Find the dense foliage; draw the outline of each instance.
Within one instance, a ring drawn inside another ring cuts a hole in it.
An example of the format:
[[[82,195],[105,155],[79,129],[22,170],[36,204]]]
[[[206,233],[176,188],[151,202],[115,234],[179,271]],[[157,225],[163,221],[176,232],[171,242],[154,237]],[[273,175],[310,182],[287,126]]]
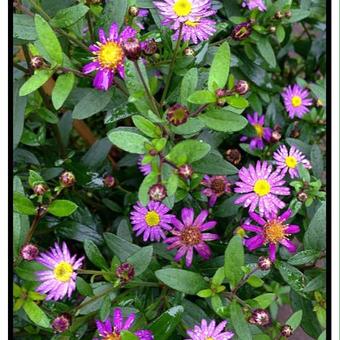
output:
[[[13,217],[13,282],[14,335],[16,339],[64,339],[148,340],[185,339],[202,340],[249,339],[262,340],[294,338],[326,339],[325,271],[326,243],[325,142],[326,120],[325,69],[325,2],[321,0],[55,0],[15,0],[14,4],[13,101],[14,212]],[[283,305],[289,305],[288,312],[282,314]]]

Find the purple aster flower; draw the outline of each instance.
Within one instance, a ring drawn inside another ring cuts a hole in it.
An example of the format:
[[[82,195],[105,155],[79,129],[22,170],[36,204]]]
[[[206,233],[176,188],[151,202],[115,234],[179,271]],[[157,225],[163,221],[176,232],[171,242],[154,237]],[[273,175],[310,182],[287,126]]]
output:
[[[215,320],[213,320],[208,324],[206,320],[204,319],[202,320],[201,321],[201,326],[195,325],[193,329],[189,330],[187,330],[187,333],[190,338],[186,339],[187,340],[225,340],[232,339],[234,335],[231,331],[224,331],[227,321],[223,321],[216,326],[216,324]]]
[[[253,127],[255,132],[255,136],[250,138],[251,140],[249,146],[251,150],[258,149],[262,150],[264,147],[264,141],[270,142],[272,131],[270,127],[264,127],[265,119],[265,115],[263,115],[259,116],[257,112],[254,112],[254,114],[252,117],[249,113],[247,116],[248,121]],[[248,140],[248,136],[242,136],[241,139],[242,142]]]
[[[189,20],[185,21],[182,30],[182,37],[184,41],[190,41],[195,44],[197,44],[201,41],[208,40],[216,31],[216,22],[212,20],[204,18],[198,18],[194,21]],[[173,40],[177,40],[179,35],[179,29],[177,29],[175,33],[172,37]]]
[[[228,180],[226,176],[211,176],[211,177],[207,175],[206,174],[201,182],[202,185],[206,187],[206,188],[202,190],[202,194],[203,194],[209,198],[209,206],[214,206],[217,200],[217,198],[226,193],[230,193],[231,191],[231,187],[230,189],[231,184]]]
[[[278,198],[277,195],[290,195],[290,188],[283,186],[285,184],[284,177],[286,175],[278,170],[272,172],[272,165],[268,165],[267,161],[257,161],[256,166],[250,165],[249,168],[242,167],[239,171],[239,177],[241,181],[234,183],[238,186],[234,191],[242,194],[235,202],[235,204],[241,204],[245,207],[249,207],[249,211],[253,212],[257,206],[261,216],[270,214],[271,213],[276,213],[280,209],[284,208],[285,203]]]
[[[306,107],[312,105],[312,99],[308,98],[309,94],[308,90],[301,88],[297,83],[293,86],[289,86],[285,88],[282,94],[281,94],[283,98],[285,107],[289,114],[289,118],[293,119],[295,117],[302,118],[310,110]]]
[[[159,202],[154,201],[150,201],[145,208],[139,201],[134,207],[134,211],[131,212],[131,222],[134,226],[133,227],[134,232],[135,230],[137,236],[143,234],[143,241],[150,239],[150,241],[159,241],[165,238],[164,230],[171,230],[172,228],[170,224],[172,220],[175,216],[171,214],[167,214],[170,209],[165,205]]]
[[[140,171],[144,176],[146,176],[151,173],[152,169],[152,168],[151,164],[144,164],[142,163],[144,156],[140,155],[142,156],[139,156],[137,164]]]
[[[100,41],[95,44],[90,45],[89,50],[94,56],[92,61],[83,67],[83,73],[88,74],[96,70],[97,72],[93,80],[93,86],[100,90],[108,90],[113,83],[114,75],[117,72],[123,79],[125,74],[124,67],[124,63],[125,55],[121,44],[129,39],[135,38],[137,32],[132,28],[128,26],[119,34],[119,27],[117,23],[113,23],[110,28],[108,38],[105,34],[104,30],[101,27],[98,32]]]
[[[100,340],[98,339],[107,340],[121,340],[120,333],[125,330],[129,330],[132,326],[135,320],[135,314],[133,313],[130,314],[125,321],[122,314],[122,310],[119,308],[115,308],[113,312],[113,324],[109,318],[103,322],[96,320],[97,327],[100,338],[93,339],[95,340]],[[151,331],[147,330],[139,330],[134,333],[140,340],[153,340],[154,338]]]
[[[72,258],[65,242],[63,242],[61,249],[57,242],[56,242],[54,246],[48,251],[39,255],[36,260],[38,262],[49,268],[46,270],[37,272],[37,279],[43,283],[35,290],[38,292],[43,294],[47,294],[46,300],[59,300],[63,298],[67,295],[69,299],[72,293],[75,289],[76,285],[76,279],[77,275],[76,270],[81,267],[84,257],[77,259],[75,254]]]
[[[252,10],[257,8],[260,11],[266,11],[266,6],[263,1],[264,0],[244,0],[242,4],[242,7],[248,7],[249,10]]]
[[[297,166],[300,162],[306,169],[311,169],[311,164],[306,158],[304,154],[298,150],[295,146],[292,146],[289,151],[285,145],[281,145],[275,152],[273,156],[278,169],[280,169],[285,173],[289,172],[290,178],[294,178],[299,176]]]
[[[182,257],[186,255],[186,266],[190,267],[192,263],[194,248],[200,256],[205,260],[209,259],[211,255],[211,251],[209,247],[205,242],[219,239],[218,234],[207,233],[203,233],[203,231],[209,230],[215,227],[217,221],[211,221],[205,222],[208,215],[208,211],[204,210],[194,219],[194,210],[191,208],[183,208],[181,213],[182,221],[178,220],[177,218],[173,218],[172,222],[174,229],[170,231],[174,236],[168,238],[163,242],[170,244],[166,249],[170,250],[175,248],[179,248],[174,258],[175,261],[179,261]]]
[[[252,219],[260,225],[246,224],[242,226],[243,229],[248,231],[255,232],[257,235],[247,239],[244,239],[244,243],[250,252],[264,245],[268,244],[269,250],[269,259],[273,262],[275,261],[278,244],[280,244],[286,248],[290,253],[295,253],[298,247],[287,238],[292,234],[300,233],[300,227],[297,225],[284,224],[285,221],[291,217],[292,213],[291,209],[289,209],[280,216],[272,214],[266,220],[255,213],[251,212],[249,214]]]

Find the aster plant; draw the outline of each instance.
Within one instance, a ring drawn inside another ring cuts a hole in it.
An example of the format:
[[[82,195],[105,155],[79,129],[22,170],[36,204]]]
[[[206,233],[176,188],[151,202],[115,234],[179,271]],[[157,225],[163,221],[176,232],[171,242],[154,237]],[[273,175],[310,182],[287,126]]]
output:
[[[13,298],[13,337],[20,339],[185,340],[272,339],[285,337],[326,339],[326,272],[326,181],[325,152],[327,148],[326,85],[324,9],[316,1],[213,0],[136,0],[37,1],[14,1],[13,56],[13,227]]]

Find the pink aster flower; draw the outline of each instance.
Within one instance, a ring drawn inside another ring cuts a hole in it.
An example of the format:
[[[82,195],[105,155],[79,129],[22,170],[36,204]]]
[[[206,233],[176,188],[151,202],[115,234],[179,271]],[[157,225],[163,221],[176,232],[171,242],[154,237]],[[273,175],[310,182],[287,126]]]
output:
[[[235,192],[242,194],[235,202],[235,204],[241,204],[245,207],[249,207],[249,211],[253,212],[257,206],[261,216],[265,215],[267,216],[271,213],[276,213],[280,209],[284,208],[285,203],[278,198],[277,195],[290,195],[290,188],[283,186],[285,183],[284,176],[286,175],[278,170],[272,172],[272,165],[268,165],[267,161],[257,161],[256,166],[250,165],[249,168],[242,167],[239,171],[239,177],[241,181],[236,182]]]
[[[283,99],[285,107],[288,112],[290,118],[292,119],[295,117],[302,118],[305,114],[309,112],[308,106],[312,105],[312,99],[308,98],[309,94],[309,91],[300,87],[297,83],[293,86],[289,86],[285,88],[282,94]]]
[[[167,248],[169,250],[176,248],[178,249],[177,253],[174,258],[175,261],[179,261],[182,257],[186,255],[186,266],[190,267],[192,263],[194,248],[200,256],[205,260],[209,259],[211,255],[211,251],[209,247],[205,242],[219,239],[218,234],[207,233],[203,233],[203,231],[209,230],[215,227],[217,221],[211,221],[205,222],[208,215],[208,211],[204,210],[194,219],[194,210],[191,208],[183,208],[181,214],[182,222],[176,218],[173,218],[172,222],[174,229],[170,232],[175,236],[164,239],[164,242],[170,244]]]
[[[136,32],[134,29],[128,26],[119,34],[119,27],[117,23],[113,23],[110,28],[108,38],[105,34],[104,30],[101,27],[98,32],[100,41],[95,44],[90,45],[89,50],[93,54],[92,61],[83,67],[83,73],[88,74],[96,70],[97,72],[93,80],[93,86],[100,90],[107,90],[111,87],[116,71],[124,79],[124,65],[125,55],[122,47],[122,43],[130,39],[135,38]]]
[[[135,320],[135,314],[133,313],[130,314],[125,321],[120,308],[115,308],[113,312],[113,324],[109,318],[103,322],[96,320],[97,327],[100,338],[96,338],[93,340],[100,340],[98,339],[107,340],[117,340],[121,339],[120,333],[125,330],[129,330],[132,326]],[[151,331],[147,330],[139,330],[133,333],[138,337],[139,340],[153,340],[154,338]]]
[[[84,257],[77,259],[75,254],[72,258],[65,242],[64,241],[61,248],[57,243],[46,252],[41,254],[37,257],[36,261],[47,267],[47,270],[37,272],[37,279],[42,282],[37,288],[36,291],[42,294],[47,294],[46,300],[59,300],[63,298],[67,295],[69,299],[76,286],[76,279],[77,275],[76,270],[81,267]]]
[[[208,197],[209,197],[209,206],[214,206],[217,200],[217,198],[226,193],[230,193],[231,191],[231,187],[230,189],[231,184],[228,180],[226,176],[215,176],[209,177],[207,174],[203,179],[201,183],[202,185],[206,187],[206,188],[202,190],[202,194],[203,194]]]
[[[264,128],[265,119],[265,115],[263,115],[259,116],[257,112],[254,112],[254,114],[252,117],[249,113],[247,116],[248,122],[253,126],[255,134],[255,136],[250,138],[251,140],[249,146],[251,150],[258,149],[262,150],[264,147],[264,141],[269,142],[271,138],[272,131],[271,128],[265,127]],[[248,140],[248,136],[242,136],[240,141],[244,141]]]
[[[263,1],[264,0],[244,0],[242,4],[242,7],[246,7],[250,10],[257,9],[259,9],[259,11],[266,11],[266,6]]]
[[[225,340],[232,339],[234,335],[231,331],[225,331],[225,327],[227,323],[227,321],[223,321],[216,326],[216,324],[215,320],[213,320],[208,324],[206,320],[204,319],[202,320],[201,321],[201,326],[195,325],[193,329],[189,330],[187,330],[187,333],[190,338],[184,340]]]
[[[305,155],[294,146],[291,147],[289,151],[285,145],[281,145],[275,152],[273,156],[278,169],[280,169],[285,173],[289,172],[290,177],[293,178],[298,177],[299,175],[297,167],[300,162],[306,169],[311,169],[311,163],[307,160]]]
[[[138,159],[138,167],[141,173],[145,176],[146,176],[151,173],[152,169],[152,168],[151,164],[147,163],[149,164],[143,164],[142,162],[144,157],[142,156],[141,155]]]
[[[287,238],[292,234],[300,233],[300,227],[296,225],[285,224],[284,222],[291,217],[292,213],[291,209],[289,209],[280,216],[272,214],[266,220],[255,213],[251,212],[249,214],[252,219],[260,225],[246,224],[242,226],[243,229],[248,231],[255,232],[257,235],[244,240],[244,243],[249,250],[252,251],[264,245],[268,245],[269,251],[269,257],[272,262],[274,262],[276,258],[276,252],[279,244],[285,247],[290,253],[295,253],[298,247]]]
[[[139,201],[134,207],[134,209],[131,213],[131,222],[133,225],[133,229],[136,233],[137,236],[143,234],[143,241],[146,241],[150,239],[150,241],[159,241],[165,238],[164,230],[171,230],[172,228],[170,224],[172,220],[175,216],[171,214],[167,214],[170,209],[165,205],[159,202],[154,201],[150,201],[145,208]]]

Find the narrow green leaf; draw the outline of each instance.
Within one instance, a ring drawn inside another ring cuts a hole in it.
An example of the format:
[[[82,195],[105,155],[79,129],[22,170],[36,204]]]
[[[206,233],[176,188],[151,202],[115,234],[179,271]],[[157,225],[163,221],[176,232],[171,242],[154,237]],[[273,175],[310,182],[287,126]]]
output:
[[[250,332],[249,326],[245,319],[245,317],[243,313],[241,308],[236,301],[237,300],[233,300],[233,301],[230,305],[230,310],[231,320],[236,333],[239,338],[239,339],[246,340],[252,340],[252,336]]]
[[[21,39],[24,40],[33,41],[37,39],[37,34],[36,32],[33,18],[25,14],[20,14],[14,13],[13,16],[13,38]]]
[[[132,255],[126,259],[126,261],[134,266],[135,274],[135,276],[138,276],[142,274],[148,267],[151,262],[153,253],[153,247],[151,246],[147,246],[140,249]]]
[[[118,256],[121,261],[126,261],[128,257],[132,255],[141,248],[140,247],[134,244],[127,241],[126,240],[111,233],[104,233],[104,238],[106,243],[110,249],[114,254]]]
[[[180,91],[180,102],[184,105],[188,104],[187,103],[187,99],[191,93],[192,94],[194,92],[197,86],[198,80],[198,72],[197,68],[192,68],[185,74],[182,80]]]
[[[24,81],[23,79],[18,81],[14,81],[13,86],[13,149],[15,149],[18,145],[21,139],[24,127],[25,114],[25,110],[27,102],[27,97],[23,97],[19,96],[19,90]]]
[[[79,276],[77,278],[76,284],[77,290],[81,295],[86,296],[93,296],[94,294],[92,288],[84,279]]]
[[[238,173],[239,169],[230,163],[224,160],[221,155],[209,152],[205,157],[193,163],[192,164],[194,171],[202,174],[219,175],[233,175]]]
[[[44,84],[45,84],[48,79],[53,75],[53,70],[41,69],[43,70],[36,70],[34,74],[24,83],[20,89],[19,94],[19,96],[25,96],[33,92],[39,88]]]
[[[138,115],[136,115],[132,117],[132,118],[134,125],[144,134],[149,137],[153,138],[157,138],[161,137],[162,133],[160,128],[150,121],[142,116]]]
[[[103,269],[108,268],[107,262],[94,242],[90,240],[85,240],[84,245],[84,250],[87,257],[92,263],[98,267]]]
[[[256,45],[260,53],[264,59],[272,68],[276,67],[276,57],[272,47],[267,37],[259,38]]]
[[[72,72],[60,75],[59,75],[56,81],[55,86],[52,93],[52,101],[53,105],[56,110],[60,109],[69,95],[73,88],[75,82],[75,78],[74,74]]]
[[[59,217],[63,217],[71,215],[78,207],[76,204],[71,201],[67,200],[54,200],[48,207],[47,211],[55,216]]]
[[[234,288],[242,278],[244,274],[241,268],[244,264],[244,249],[242,243],[242,238],[236,234],[230,241],[225,251],[224,266],[225,275],[228,280]]]
[[[268,308],[275,299],[276,297],[276,295],[272,293],[265,293],[263,294],[258,296],[253,299],[254,300],[258,303],[259,308],[263,308],[264,309]]]
[[[18,192],[14,192],[13,198],[14,210],[15,211],[21,214],[28,215],[34,215],[36,214],[36,210],[35,207],[31,201],[23,194]]]
[[[50,321],[49,319],[43,310],[35,303],[31,300],[26,300],[23,306],[23,308],[30,320],[35,324],[41,327],[45,328],[49,328],[50,326]]]
[[[52,20],[52,24],[58,27],[64,28],[73,25],[83,17],[84,17],[89,10],[90,9],[86,6],[82,4],[78,4],[78,5],[73,6],[59,10],[56,14]]]
[[[216,98],[215,94],[206,90],[200,90],[191,94],[187,99],[190,103],[197,104],[203,104],[214,103],[216,102]]]
[[[275,264],[276,268],[278,268],[283,279],[290,285],[292,289],[299,293],[303,295],[303,290],[305,287],[305,277],[303,273],[296,268],[283,261],[276,261]]]
[[[35,171],[33,170],[29,170],[29,174],[28,181],[29,185],[33,188],[34,186],[38,184],[43,183],[45,182],[41,175]]]
[[[57,115],[46,108],[45,107],[41,107],[41,108],[37,110],[37,114],[45,121],[52,124],[56,124],[60,121],[59,120]]]
[[[298,328],[301,322],[303,314],[303,312],[301,309],[290,316],[289,319],[284,323],[291,326],[294,332],[297,328]]]
[[[100,309],[99,314],[100,320],[104,321],[109,317],[111,312],[112,312],[111,304],[111,300],[109,296],[106,296],[104,299]]]

